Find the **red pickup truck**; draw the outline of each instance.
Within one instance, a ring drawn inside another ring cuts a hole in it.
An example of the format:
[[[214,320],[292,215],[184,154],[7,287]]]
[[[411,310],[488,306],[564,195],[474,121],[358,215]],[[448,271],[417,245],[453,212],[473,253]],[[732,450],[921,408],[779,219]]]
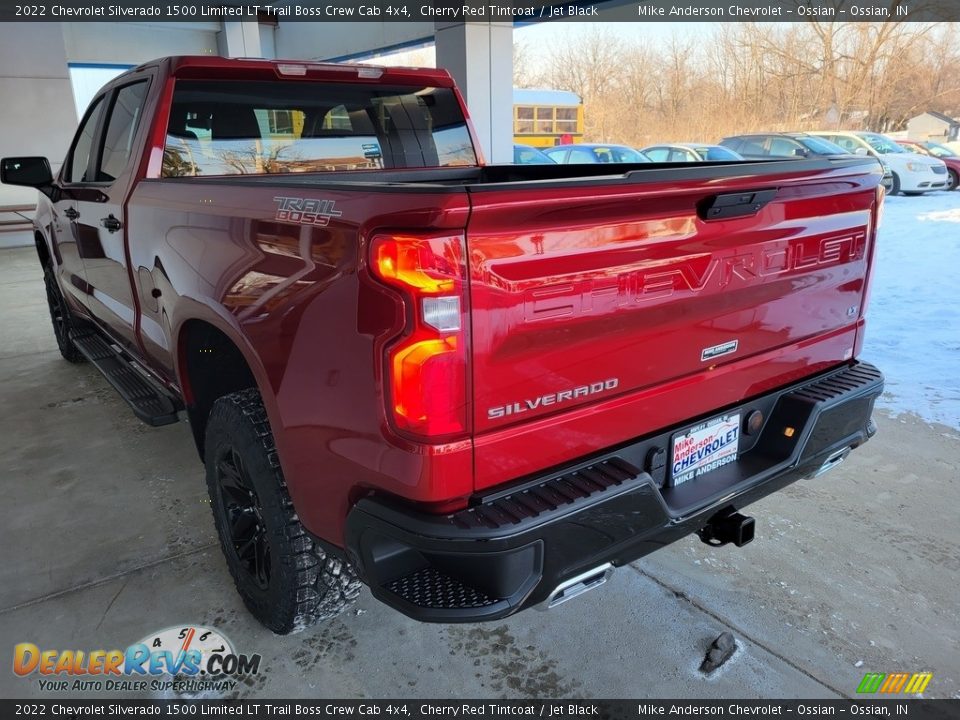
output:
[[[66,360],[95,364],[144,421],[157,426],[187,417],[206,471],[215,524],[236,586],[253,615],[275,632],[288,633],[335,614],[357,597],[362,580],[379,600],[418,620],[452,622],[497,619],[534,605],[555,605],[601,584],[612,570],[695,531],[710,545],[750,542],[754,521],[737,510],[795,480],[830,470],[876,431],[870,413],[884,381],[876,368],[859,360],[874,243],[883,200],[879,166],[869,158],[678,164],[485,166],[460,94],[446,71],[181,56],[147,63],[116,78],[94,98],[57,177],[44,157],[3,158],[2,181],[40,189],[34,232],[58,345]]]

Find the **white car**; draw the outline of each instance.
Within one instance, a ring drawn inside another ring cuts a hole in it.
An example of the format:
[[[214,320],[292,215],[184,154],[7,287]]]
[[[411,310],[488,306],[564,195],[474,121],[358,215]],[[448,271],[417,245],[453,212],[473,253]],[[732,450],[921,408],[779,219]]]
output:
[[[918,195],[933,190],[947,189],[948,183],[947,167],[941,160],[911,153],[891,139],[879,133],[865,132],[811,131],[807,134],[820,136],[838,145],[851,153],[871,155],[879,159],[889,167],[893,174],[893,184],[889,194],[895,195],[901,192],[906,195]]]

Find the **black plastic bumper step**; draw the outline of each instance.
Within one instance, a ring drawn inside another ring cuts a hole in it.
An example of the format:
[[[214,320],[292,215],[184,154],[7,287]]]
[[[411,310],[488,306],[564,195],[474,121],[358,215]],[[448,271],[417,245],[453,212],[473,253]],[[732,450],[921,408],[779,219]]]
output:
[[[479,608],[495,604],[498,600],[456,578],[452,577],[433,567],[424,567],[408,575],[393,581],[384,587],[412,605],[420,608],[449,609]]]
[[[800,398],[814,402],[835,402],[848,395],[856,394],[875,386],[883,381],[883,375],[879,369],[869,363],[862,362],[805,385],[791,393],[792,397]]]
[[[134,366],[133,362],[122,352],[112,346],[95,331],[82,334],[73,333],[70,337],[78,349],[104,376],[130,406],[136,416],[150,426],[160,426],[177,422],[178,418],[179,403]]]
[[[633,481],[642,475],[642,471],[620,457],[614,456],[545,481],[540,481],[502,492],[466,509],[449,516],[450,522],[463,529],[482,528],[497,529],[519,524],[561,510],[565,507],[610,490],[614,493],[627,481]]]

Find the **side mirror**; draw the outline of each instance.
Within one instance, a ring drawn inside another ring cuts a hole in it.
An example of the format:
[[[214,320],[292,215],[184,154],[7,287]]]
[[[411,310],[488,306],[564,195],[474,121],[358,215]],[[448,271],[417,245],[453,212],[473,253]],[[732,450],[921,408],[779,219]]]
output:
[[[31,156],[33,157],[12,157],[0,159],[0,182],[6,184],[33,187],[41,190],[50,187],[53,183],[52,171],[48,160],[44,157]]]
[[[857,155],[865,156],[869,154],[869,152],[866,148],[862,147],[857,147],[854,152]]]
[[[796,148],[793,152],[794,156],[805,158],[809,155],[809,151],[801,148]]]

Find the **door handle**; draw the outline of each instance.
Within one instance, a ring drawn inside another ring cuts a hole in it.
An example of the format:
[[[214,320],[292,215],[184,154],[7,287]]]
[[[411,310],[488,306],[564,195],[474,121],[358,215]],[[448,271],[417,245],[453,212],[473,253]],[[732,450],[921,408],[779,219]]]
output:
[[[112,233],[121,229],[122,225],[121,221],[111,214],[107,217],[101,219],[101,225]]]
[[[72,221],[78,219],[80,215],[79,211],[72,207],[68,207],[64,212],[65,216]]]

